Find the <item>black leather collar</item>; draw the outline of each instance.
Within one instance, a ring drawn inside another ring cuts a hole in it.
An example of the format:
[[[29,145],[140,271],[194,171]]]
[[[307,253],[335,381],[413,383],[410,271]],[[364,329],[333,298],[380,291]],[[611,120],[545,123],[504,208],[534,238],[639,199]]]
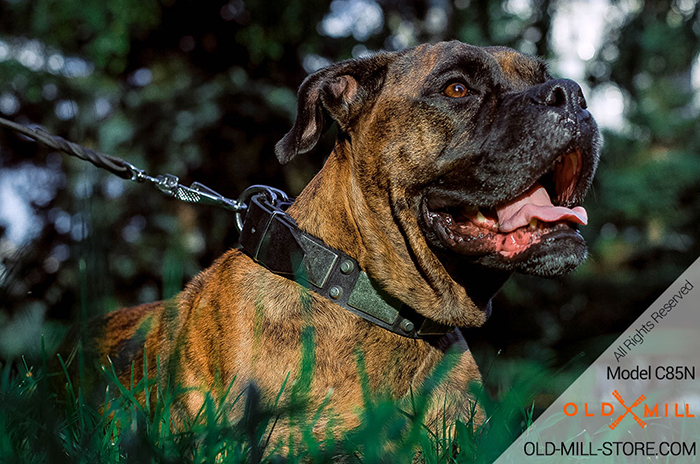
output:
[[[325,244],[322,240],[299,229],[294,219],[285,212],[291,201],[282,199],[271,204],[266,193],[257,193],[250,198],[240,237],[240,242],[244,251],[256,261],[275,273],[296,281],[340,306],[372,323],[401,336],[412,338],[430,338],[454,331],[454,327],[444,325],[421,316],[414,310],[388,294],[360,268],[356,260],[344,253]]]

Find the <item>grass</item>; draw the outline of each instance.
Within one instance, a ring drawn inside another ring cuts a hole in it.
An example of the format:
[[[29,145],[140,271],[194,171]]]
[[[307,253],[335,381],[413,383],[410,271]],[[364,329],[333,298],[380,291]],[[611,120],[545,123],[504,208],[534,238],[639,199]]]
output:
[[[4,365],[0,386],[0,462],[19,463],[311,463],[345,462],[352,463],[411,463],[419,451],[421,461],[429,464],[491,462],[533,421],[534,404],[532,399],[548,374],[540,368],[530,366],[524,376],[529,378],[494,401],[477,386],[473,392],[487,412],[485,424],[441,421],[436,430],[430,430],[421,422],[428,398],[434,393],[431,388],[449,369],[449,365],[439,366],[424,387],[411,393],[409,407],[365,387],[361,426],[341,435],[334,433],[333,422],[322,423],[328,402],[310,411],[304,386],[313,374],[313,347],[307,343],[301,369],[304,376],[300,382],[285,381],[276,400],[286,391],[291,399],[284,405],[263,403],[253,387],[247,394],[229,398],[233,385],[228,386],[228,394],[218,401],[208,396],[197,418],[189,423],[173,425],[173,400],[182,391],[177,388],[164,388],[151,377],[134,384],[135,372],[129,385],[121,385],[111,366],[104,366],[102,374],[107,385],[98,404],[93,400],[95,392],[84,392],[65,370],[49,374],[45,354],[35,367],[23,359],[18,363]],[[276,443],[271,440],[271,431],[284,420],[291,424],[289,437]],[[244,414],[233,423],[225,413],[228,407],[244,402]],[[362,356],[358,354],[358,374],[365,376]],[[154,400],[149,402],[137,399],[149,396]]]
[[[273,404],[265,404],[253,387],[246,395],[230,396],[239,390],[234,382],[221,388],[227,393],[217,400],[208,395],[197,417],[191,422],[174,424],[175,398],[184,391],[178,386],[165,387],[151,378],[133,371],[127,386],[120,383],[111,365],[104,366],[100,374],[105,388],[99,391],[85,391],[86,362],[80,350],[77,356],[78,371],[70,375],[61,358],[49,359],[42,339],[40,353],[35,359],[0,363],[0,463],[329,463],[411,463],[418,455],[425,464],[491,463],[535,420],[535,398],[545,390],[556,393],[551,372],[537,363],[504,360],[496,356],[490,363],[484,363],[484,382],[490,385],[491,396],[480,386],[473,386],[473,395],[488,414],[484,424],[474,424],[471,420],[452,422],[445,418],[430,430],[422,421],[434,387],[449,372],[449,362],[442,363],[420,390],[410,392],[409,401],[394,401],[388,395],[370,391],[361,354],[357,356],[358,375],[364,380],[363,405],[358,412],[362,425],[345,433],[335,432],[333,421],[326,421],[328,401],[311,410],[307,394],[314,370],[313,335],[302,337],[302,360],[299,379],[285,379]],[[85,324],[87,311],[86,278],[81,280],[81,321]],[[290,424],[289,436],[275,442],[271,433],[283,423]],[[245,412],[235,422],[225,413],[236,404]],[[81,261],[80,276],[86,277],[85,266]],[[279,405],[283,392],[288,400]]]

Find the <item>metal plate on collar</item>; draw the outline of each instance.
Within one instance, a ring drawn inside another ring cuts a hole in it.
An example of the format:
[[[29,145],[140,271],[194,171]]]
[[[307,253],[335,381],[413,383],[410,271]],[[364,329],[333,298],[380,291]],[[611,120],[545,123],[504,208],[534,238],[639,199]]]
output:
[[[323,289],[335,263],[338,259],[338,255],[327,247],[320,244],[305,235],[301,235],[300,242],[305,251],[305,255],[303,259],[304,269],[306,273],[306,279],[313,285]]]
[[[357,282],[348,300],[348,304],[354,308],[372,316],[390,325],[394,324],[399,315],[397,307],[400,307],[401,303],[381,290],[375,288],[367,274],[364,272],[360,272]],[[390,301],[396,305],[393,306],[386,301]]]

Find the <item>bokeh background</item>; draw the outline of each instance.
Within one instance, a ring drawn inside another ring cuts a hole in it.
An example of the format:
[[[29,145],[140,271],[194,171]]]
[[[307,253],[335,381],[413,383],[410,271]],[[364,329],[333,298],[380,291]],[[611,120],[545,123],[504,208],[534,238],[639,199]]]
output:
[[[332,146],[334,128],[325,136],[317,150],[281,168],[274,157],[273,146],[291,126],[295,113],[295,90],[306,75],[330,63],[381,49],[394,50],[450,38],[478,45],[505,45],[547,58],[553,75],[579,80],[604,134],[605,146],[597,177],[585,204],[591,220],[582,231],[590,246],[590,258],[572,275],[556,281],[517,276],[509,281],[494,303],[494,314],[483,329],[469,331],[468,340],[487,376],[487,386],[494,396],[514,385],[528,368],[576,374],[626,328],[700,253],[700,114],[699,7],[696,0],[489,0],[345,0],[231,1],[151,0],[0,0],[0,115],[22,123],[39,124],[57,135],[126,159],[152,174],[173,173],[188,185],[197,180],[232,198],[252,183],[265,183],[297,195],[319,168]],[[53,152],[0,128],[0,364],[6,374],[13,359],[37,357],[42,333],[50,351],[76,319],[171,296],[199,271],[237,242],[234,219],[226,210],[182,204],[145,185],[129,183],[87,164]]]

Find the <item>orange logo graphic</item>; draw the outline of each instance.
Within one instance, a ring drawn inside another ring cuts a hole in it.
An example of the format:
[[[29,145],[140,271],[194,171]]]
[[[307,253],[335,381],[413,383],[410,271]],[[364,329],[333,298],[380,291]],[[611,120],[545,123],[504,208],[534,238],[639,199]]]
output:
[[[598,404],[586,402],[582,403],[570,402],[563,405],[563,412],[565,416],[572,417],[576,416],[580,414],[586,417],[608,417],[612,418],[616,412],[620,414],[608,427],[614,431],[629,413],[641,428],[645,428],[647,424],[641,417],[653,419],[662,417],[669,418],[680,418],[684,419],[695,418],[695,414],[691,412],[689,404],[673,403],[658,403],[652,404],[646,403],[647,397],[641,394],[630,406],[626,405],[618,390],[613,390],[612,395],[624,409],[622,413],[619,405],[617,407],[611,402],[602,402]],[[633,409],[643,404],[643,410],[636,413]]]
[[[646,428],[646,423],[636,415],[632,409],[636,407],[646,400],[645,395],[641,394],[634,403],[630,407],[626,406],[621,396],[617,390],[614,390],[612,394],[625,409],[625,412],[622,414],[609,426],[611,430],[614,430],[617,426],[628,413],[632,414],[635,420],[642,428]]]

